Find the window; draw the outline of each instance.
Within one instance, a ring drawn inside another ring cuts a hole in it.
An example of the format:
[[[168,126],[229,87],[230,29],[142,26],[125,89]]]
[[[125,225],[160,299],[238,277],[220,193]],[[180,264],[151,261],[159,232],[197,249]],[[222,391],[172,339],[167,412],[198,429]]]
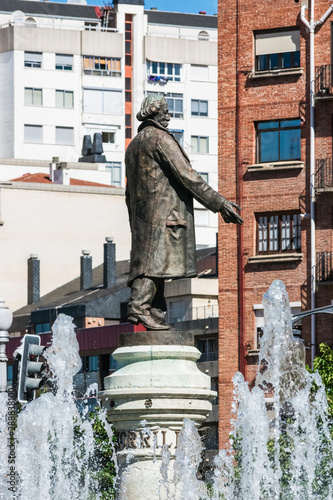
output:
[[[208,137],[196,136],[191,136],[191,152],[193,153],[208,154],[209,152],[209,139]]]
[[[117,115],[121,115],[123,111],[122,95],[122,91],[103,89],[85,88],[83,92],[83,110],[85,113],[106,114]]]
[[[7,382],[13,382],[13,365],[7,365]]]
[[[118,187],[122,186],[121,185],[121,162],[107,162],[105,166],[107,170],[109,170],[111,174],[111,185]]]
[[[168,320],[170,323],[174,323],[178,322],[183,321],[185,314],[185,304],[183,300],[179,300],[177,301],[173,301],[168,304]]]
[[[60,90],[56,90],[56,107],[63,108],[73,108],[74,106],[74,92],[72,91]]]
[[[282,31],[259,33],[255,33],[255,49],[256,63],[255,67],[257,72],[281,69],[295,68],[300,67],[300,30],[289,30],[287,31]]]
[[[198,39],[201,40],[209,40],[209,35],[207,31],[200,31],[198,35]]]
[[[216,361],[218,358],[218,346],[217,339],[215,338],[205,338],[203,339],[198,339],[197,343],[197,347],[198,349],[202,354],[198,362],[212,361]]]
[[[63,127],[57,126],[56,129],[56,144],[63,145],[73,145],[74,143],[74,128],[72,127]]]
[[[300,119],[292,119],[288,120],[280,120],[257,123],[257,159],[258,163],[268,162],[273,161],[300,160],[301,156],[301,132],[300,127],[301,123]]]
[[[33,52],[25,51],[24,56],[24,65],[25,67],[34,68],[41,68],[42,62],[42,53],[38,52]]]
[[[43,104],[42,99],[42,89],[32,88],[25,88],[25,105],[41,105]]]
[[[34,18],[30,17],[28,17],[27,19],[26,17],[25,24],[27,26],[33,27],[37,26],[36,20]]]
[[[208,115],[208,101],[204,100],[191,100],[191,115],[194,116],[203,116],[207,117]]]
[[[300,214],[277,214],[257,215],[256,219],[257,223],[257,253],[301,252],[301,221]]]
[[[191,80],[200,81],[208,81],[208,66],[198,65],[191,65],[191,69],[190,72],[191,76]]]
[[[182,65],[180,64],[169,63],[161,62],[157,62],[147,61],[148,76],[149,80],[154,81],[161,81],[161,83],[165,83],[168,81],[181,81],[181,69]]]
[[[97,75],[102,76],[106,76],[121,77],[121,59],[119,58],[102,57],[92,56],[83,56],[83,69],[85,74]]]
[[[110,358],[109,369],[111,371],[113,371],[117,369],[117,362],[112,355],[113,354],[110,354]]]
[[[168,106],[170,117],[179,118],[183,118],[183,94],[174,93],[154,92],[147,92],[147,95],[152,94],[160,96],[164,96],[168,105]]]
[[[208,210],[204,209],[195,208],[194,210],[195,222],[196,226],[208,226],[209,221],[209,217]]]
[[[106,144],[114,144],[115,142],[115,132],[102,132],[102,142]]]
[[[183,130],[169,129],[169,133],[170,131],[174,137],[180,145],[181,146],[183,147],[183,142],[184,132]]]
[[[206,183],[209,183],[209,174],[205,172],[199,172],[199,174],[203,179]]]
[[[45,322],[47,323],[39,323],[35,324],[35,334],[39,334],[52,331],[51,330],[51,326],[49,322]]]
[[[42,143],[43,141],[43,127],[40,125],[24,125],[24,140],[25,142],[36,143]]]
[[[98,356],[88,356],[88,367],[87,365],[88,370],[86,371],[93,372],[97,372],[98,370]]]
[[[73,55],[57,54],[55,56],[55,67],[57,70],[61,70],[70,71],[73,69]]]

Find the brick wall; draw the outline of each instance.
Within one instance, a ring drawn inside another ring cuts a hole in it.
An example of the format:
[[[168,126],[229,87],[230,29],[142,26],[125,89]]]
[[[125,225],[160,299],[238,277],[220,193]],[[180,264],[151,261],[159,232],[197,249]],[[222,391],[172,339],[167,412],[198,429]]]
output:
[[[300,20],[300,4],[289,0],[270,1],[254,0],[245,2],[233,0],[227,2],[219,0],[219,101],[219,190],[226,198],[240,201],[244,223],[241,236],[234,226],[220,222],[219,233],[220,322],[219,347],[220,447],[228,441],[233,391],[232,378],[245,362],[244,376],[253,384],[257,367],[244,359],[246,352],[243,346],[247,344],[255,345],[256,332],[253,305],[261,303],[263,295],[274,279],[281,279],[286,286],[291,302],[301,302],[303,309],[310,309],[310,223],[308,219],[302,219],[301,253],[303,258],[292,261],[256,263],[250,261],[256,254],[256,228],[255,213],[287,211],[309,212],[309,109],[307,97],[309,93],[307,48],[308,36]],[[304,122],[301,128],[301,158],[305,167],[263,172],[251,171],[250,166],[256,163],[256,142],[255,123],[260,120],[301,118]],[[254,65],[254,31],[299,26],[301,35],[300,45],[302,74],[286,75],[262,78],[250,78]],[[332,125],[333,99],[316,104],[316,158],[332,157]],[[322,194],[318,197],[316,211],[316,251],[332,251],[332,214],[333,196]],[[315,40],[316,65],[331,64],[331,37],[330,20],[317,32]],[[332,317],[317,317],[317,344],[324,340],[332,344]],[[330,304],[333,297],[333,287],[321,285],[318,290],[317,307]],[[316,5],[316,20],[322,16],[329,6],[328,2],[318,1]],[[303,337],[308,347],[310,343],[310,321],[303,321]],[[243,291],[239,290],[239,282],[244,281]],[[240,308],[242,292],[244,297],[242,312]]]

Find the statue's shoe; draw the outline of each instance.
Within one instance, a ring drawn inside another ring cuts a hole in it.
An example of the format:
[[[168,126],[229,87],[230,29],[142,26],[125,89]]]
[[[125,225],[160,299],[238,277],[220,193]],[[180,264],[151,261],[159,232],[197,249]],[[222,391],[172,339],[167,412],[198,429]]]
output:
[[[169,324],[164,321],[159,321],[154,319],[151,315],[147,315],[135,314],[131,313],[127,318],[130,323],[137,324],[141,324],[148,330],[168,330],[172,328]]]

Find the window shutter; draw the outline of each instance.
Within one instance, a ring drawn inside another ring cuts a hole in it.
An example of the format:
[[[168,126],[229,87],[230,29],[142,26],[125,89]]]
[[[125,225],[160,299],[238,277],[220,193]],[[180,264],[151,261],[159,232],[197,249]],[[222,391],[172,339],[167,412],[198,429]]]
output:
[[[299,30],[291,30],[289,31],[274,32],[255,34],[255,44],[256,56],[270,54],[300,51],[300,34]]]

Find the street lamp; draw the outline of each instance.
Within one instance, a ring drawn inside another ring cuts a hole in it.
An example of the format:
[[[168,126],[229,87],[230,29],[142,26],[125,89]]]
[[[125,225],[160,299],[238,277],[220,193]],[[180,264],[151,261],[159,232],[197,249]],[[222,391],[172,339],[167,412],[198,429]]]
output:
[[[7,363],[8,359],[6,355],[6,345],[9,341],[9,334],[8,329],[11,327],[13,319],[13,314],[5,304],[5,300],[0,297],[0,392],[7,392]]]

